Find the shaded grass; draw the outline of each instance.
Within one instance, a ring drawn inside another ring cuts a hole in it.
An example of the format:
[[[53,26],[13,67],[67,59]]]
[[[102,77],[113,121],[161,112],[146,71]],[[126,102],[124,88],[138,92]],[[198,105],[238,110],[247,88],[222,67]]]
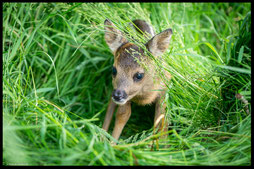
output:
[[[244,104],[235,98],[235,93],[240,93],[250,102],[251,98],[250,63],[251,59],[250,54],[250,3],[187,3],[181,4],[175,3],[60,3],[3,3],[3,108],[4,126],[3,133],[4,165],[250,165],[250,116],[244,109]],[[130,21],[138,18],[146,20],[152,24],[157,33],[168,28],[173,28],[173,37],[168,51],[163,56],[163,62],[153,59],[159,72],[162,68],[171,73],[173,77],[169,83],[161,73],[168,86],[166,115],[170,120],[169,138],[166,142],[160,141],[150,152],[152,142],[158,135],[152,135],[153,107],[144,108],[136,106],[130,119],[125,128],[117,146],[111,146],[109,142],[114,139],[101,128],[108,101],[112,91],[111,78],[111,69],[113,61],[113,57],[104,40],[104,31],[103,24],[106,17],[112,20],[120,30],[126,30]],[[19,154],[23,158],[18,158],[12,154]],[[163,148],[166,143],[170,148]]]

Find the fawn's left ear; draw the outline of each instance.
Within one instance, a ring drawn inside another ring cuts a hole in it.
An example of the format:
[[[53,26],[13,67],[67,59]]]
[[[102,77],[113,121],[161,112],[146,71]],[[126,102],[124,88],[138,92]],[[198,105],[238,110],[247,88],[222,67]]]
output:
[[[165,30],[160,33],[156,35],[150,40],[147,42],[146,46],[149,51],[155,56],[159,56],[163,54],[169,46],[170,41],[172,34],[172,29],[167,29]]]
[[[113,53],[123,44],[127,42],[128,42],[126,38],[124,38],[122,32],[116,28],[116,26],[108,19],[107,18],[104,22],[105,36],[105,40],[109,47]]]

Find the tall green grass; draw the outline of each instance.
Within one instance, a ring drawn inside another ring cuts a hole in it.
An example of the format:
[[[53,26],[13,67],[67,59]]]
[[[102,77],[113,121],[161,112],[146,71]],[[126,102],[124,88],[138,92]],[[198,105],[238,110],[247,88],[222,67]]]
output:
[[[251,116],[246,110],[246,106],[251,112],[251,43],[251,33],[250,26],[251,22],[250,3],[3,3],[3,161],[3,165],[183,165],[251,165]],[[169,133],[159,133],[153,136],[153,123],[154,107],[150,106],[141,107],[133,105],[131,117],[121,135],[118,145],[113,146],[109,143],[114,140],[108,133],[101,129],[107,106],[112,91],[111,76],[111,70],[113,62],[113,56],[104,39],[104,21],[107,17],[122,31],[127,31],[141,41],[143,37],[135,36],[127,26],[133,19],[144,19],[153,25],[154,29],[158,33],[168,28],[172,28],[173,34],[169,48],[162,58],[163,63],[154,58],[154,64],[158,70],[163,69],[171,73],[172,78],[169,82],[161,73],[163,80],[167,82],[168,90],[166,98],[167,108],[166,117],[170,120]],[[168,140],[153,141],[161,134],[169,134]],[[241,94],[248,102],[236,98],[235,94]]]

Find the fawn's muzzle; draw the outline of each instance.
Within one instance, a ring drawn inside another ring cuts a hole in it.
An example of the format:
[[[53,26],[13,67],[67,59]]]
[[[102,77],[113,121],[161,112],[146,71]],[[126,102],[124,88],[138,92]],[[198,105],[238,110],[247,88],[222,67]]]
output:
[[[119,103],[124,102],[125,102],[125,101],[127,97],[127,95],[125,91],[123,90],[114,90],[112,94],[112,97],[114,101]]]

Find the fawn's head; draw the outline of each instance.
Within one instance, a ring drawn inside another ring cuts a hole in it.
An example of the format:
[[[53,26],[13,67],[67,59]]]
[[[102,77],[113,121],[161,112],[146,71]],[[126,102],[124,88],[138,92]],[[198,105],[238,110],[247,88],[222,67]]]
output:
[[[112,95],[112,100],[119,105],[123,105],[134,97],[143,93],[147,91],[151,87],[152,87],[154,82],[150,72],[148,73],[145,68],[141,65],[139,61],[149,66],[149,57],[145,55],[143,49],[132,43],[128,42],[128,40],[124,37],[122,32],[116,28],[114,24],[110,20],[106,19],[104,23],[105,27],[105,38],[106,42],[114,55],[114,62],[112,72],[113,81],[112,79],[114,89]],[[169,45],[172,33],[172,29],[167,29],[160,33],[152,37],[146,44],[148,51],[155,57],[159,56],[165,52]],[[151,26],[149,29],[152,30]]]

